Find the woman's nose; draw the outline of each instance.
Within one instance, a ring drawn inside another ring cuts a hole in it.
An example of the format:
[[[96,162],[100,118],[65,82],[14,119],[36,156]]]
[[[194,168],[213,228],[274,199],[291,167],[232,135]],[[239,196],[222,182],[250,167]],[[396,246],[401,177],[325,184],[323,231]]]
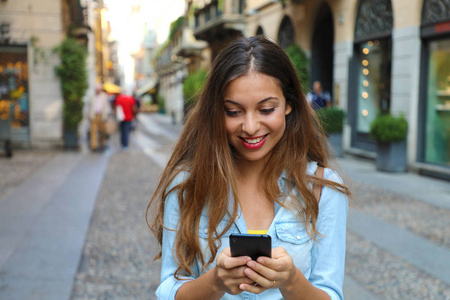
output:
[[[252,136],[256,134],[258,131],[260,127],[260,124],[258,118],[252,114],[247,114],[242,125],[242,129],[248,136]]]

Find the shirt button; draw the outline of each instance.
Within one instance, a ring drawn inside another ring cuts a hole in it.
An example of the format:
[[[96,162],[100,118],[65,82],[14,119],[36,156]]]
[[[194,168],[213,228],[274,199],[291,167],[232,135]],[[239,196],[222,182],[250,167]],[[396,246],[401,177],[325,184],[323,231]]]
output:
[[[296,236],[297,240],[300,240],[301,237],[298,235]]]
[[[207,234],[208,232],[207,228],[206,230],[205,228],[204,233]]]

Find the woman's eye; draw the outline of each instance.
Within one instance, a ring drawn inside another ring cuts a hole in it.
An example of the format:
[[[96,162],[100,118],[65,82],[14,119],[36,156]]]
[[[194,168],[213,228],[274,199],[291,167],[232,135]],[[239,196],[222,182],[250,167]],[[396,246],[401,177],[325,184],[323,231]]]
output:
[[[262,109],[259,111],[263,114],[268,114],[272,113],[275,109],[276,108],[272,108],[268,109]]]
[[[236,111],[226,110],[225,112],[227,116],[237,116],[239,112],[240,111]]]

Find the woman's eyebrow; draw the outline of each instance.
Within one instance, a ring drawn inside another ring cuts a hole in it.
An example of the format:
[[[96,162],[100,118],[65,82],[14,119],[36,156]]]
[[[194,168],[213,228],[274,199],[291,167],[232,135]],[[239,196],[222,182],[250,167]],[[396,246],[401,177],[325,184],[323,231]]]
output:
[[[280,100],[276,97],[271,96],[266,98],[265,98],[258,102],[258,104],[260,104],[270,100]],[[225,100],[224,101],[224,102],[229,103],[236,105],[241,105],[241,104],[237,102],[232,100],[227,99]]]

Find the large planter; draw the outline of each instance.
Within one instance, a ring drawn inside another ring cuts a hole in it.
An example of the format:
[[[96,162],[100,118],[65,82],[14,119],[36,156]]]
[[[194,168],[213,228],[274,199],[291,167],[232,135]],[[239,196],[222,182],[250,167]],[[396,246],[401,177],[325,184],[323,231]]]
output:
[[[340,132],[338,133],[330,133],[328,136],[328,140],[330,145],[332,149],[331,149],[335,157],[341,157],[343,156],[342,137],[342,133]]]
[[[388,172],[404,172],[406,169],[406,141],[405,140],[401,141],[387,143],[381,142],[377,142],[377,151],[376,166],[377,170]]]
[[[65,130],[64,133],[64,147],[68,149],[77,149],[78,147],[78,134],[76,130]]]

